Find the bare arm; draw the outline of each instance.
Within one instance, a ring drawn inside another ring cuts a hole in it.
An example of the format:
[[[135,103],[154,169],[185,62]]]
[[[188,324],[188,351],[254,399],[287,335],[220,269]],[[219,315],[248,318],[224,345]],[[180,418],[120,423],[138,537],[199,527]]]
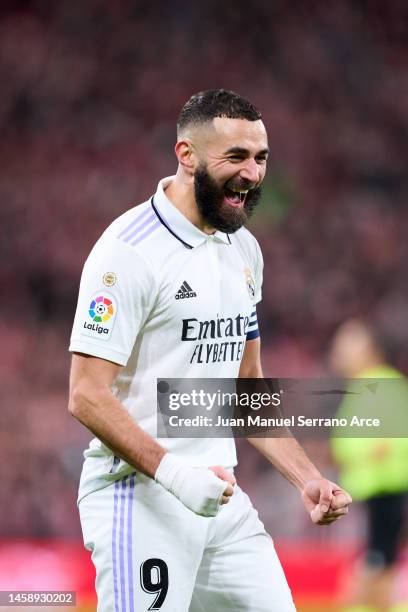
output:
[[[308,458],[300,445],[291,435],[288,430],[288,437],[282,438],[248,438],[248,441],[264,455],[276,468],[280,473],[300,490],[302,490],[306,482],[313,478],[322,478],[321,474]],[[246,342],[245,348],[240,368],[239,378],[263,378],[260,354],[260,337]]]
[[[347,512],[351,500],[350,496],[336,485],[324,478],[307,456],[300,444],[291,435],[288,430],[288,437],[247,438],[249,442],[263,454],[268,460],[285,478],[299,489],[303,502],[313,521],[320,524],[324,524],[332,522]],[[239,374],[239,378],[263,378],[260,354],[260,339],[257,338],[246,343]]]
[[[169,453],[138,425],[130,416],[125,408],[112,393],[111,386],[122,367],[109,361],[82,354],[74,354],[72,360],[70,383],[69,412],[91,431],[117,455],[141,472],[153,478],[182,501],[186,506],[198,514],[206,516],[214,516],[218,511],[219,504],[227,503],[233,493],[234,477],[221,466],[196,469],[186,466],[173,455]]]
[[[140,471],[153,478],[166,450],[162,447],[135,422],[112,392],[110,388],[120,371],[122,367],[109,361],[87,355],[73,354],[70,378],[69,412],[111,449],[115,454]]]

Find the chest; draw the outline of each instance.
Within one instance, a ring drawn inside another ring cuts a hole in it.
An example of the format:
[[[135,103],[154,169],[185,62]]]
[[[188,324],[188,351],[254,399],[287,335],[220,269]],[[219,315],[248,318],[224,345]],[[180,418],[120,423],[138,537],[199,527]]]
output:
[[[231,245],[219,244],[210,239],[195,249],[185,251],[171,257],[162,264],[161,279],[156,303],[151,320],[157,319],[164,325],[180,328],[181,333],[186,333],[186,326],[199,330],[200,326],[209,327],[209,333],[221,337],[226,334],[243,335],[245,321],[253,311],[254,273],[250,264],[240,252]],[[230,320],[236,321],[233,325]]]

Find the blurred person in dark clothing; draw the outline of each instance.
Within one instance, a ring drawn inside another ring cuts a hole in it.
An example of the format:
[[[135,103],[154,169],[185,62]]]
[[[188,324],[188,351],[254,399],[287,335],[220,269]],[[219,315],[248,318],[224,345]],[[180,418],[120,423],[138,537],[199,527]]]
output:
[[[408,487],[408,439],[392,437],[332,437],[333,455],[340,468],[340,483],[350,491],[354,499],[365,503],[368,522],[368,530],[364,568],[358,575],[356,588],[352,588],[353,611],[388,610],[390,604],[396,564],[403,524]],[[358,398],[357,403],[354,395],[346,395],[338,411],[337,417],[350,419],[357,411],[371,416],[376,409],[391,411],[394,425],[401,424],[401,429],[408,415],[408,385],[400,372],[387,363],[387,352],[389,343],[378,331],[363,320],[352,319],[345,322],[338,329],[334,337],[330,354],[330,362],[333,369],[345,378],[376,379],[379,384],[374,386],[368,402]],[[395,386],[385,379],[399,379]],[[353,390],[353,382],[349,388]]]

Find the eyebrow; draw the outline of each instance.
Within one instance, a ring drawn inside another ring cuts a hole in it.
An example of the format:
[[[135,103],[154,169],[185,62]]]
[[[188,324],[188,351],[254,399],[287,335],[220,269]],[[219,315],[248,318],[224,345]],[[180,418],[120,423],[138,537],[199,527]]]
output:
[[[233,154],[246,156],[249,154],[249,150],[239,147],[232,147],[225,152],[227,154]],[[256,156],[269,154],[269,148],[265,148],[258,152],[257,152]]]

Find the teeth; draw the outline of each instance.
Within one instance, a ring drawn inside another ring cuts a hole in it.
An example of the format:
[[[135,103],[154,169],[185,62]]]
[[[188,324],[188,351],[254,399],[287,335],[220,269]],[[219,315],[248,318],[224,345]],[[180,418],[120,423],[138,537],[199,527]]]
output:
[[[240,199],[242,202],[245,198],[248,192],[248,190],[243,191],[241,190],[230,190],[237,194],[239,194]]]
[[[233,189],[231,187],[230,191],[239,196],[240,202],[244,202],[247,194],[249,190],[245,190]]]

